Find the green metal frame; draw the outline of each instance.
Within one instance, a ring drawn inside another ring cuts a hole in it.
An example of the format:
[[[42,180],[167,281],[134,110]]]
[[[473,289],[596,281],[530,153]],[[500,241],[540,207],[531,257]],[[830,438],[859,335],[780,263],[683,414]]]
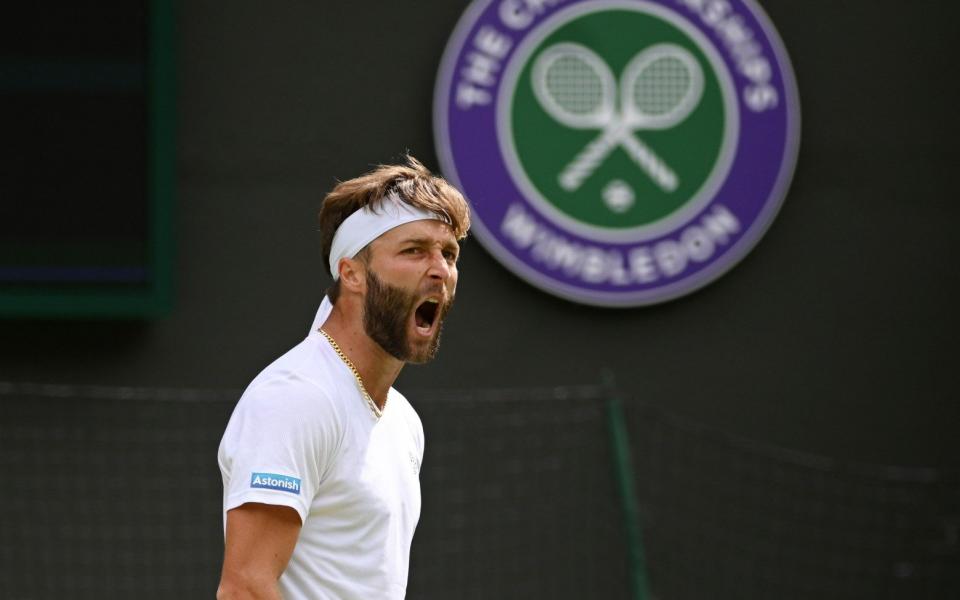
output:
[[[172,307],[173,236],[172,229],[175,187],[175,87],[174,0],[149,0],[149,25],[150,47],[148,55],[148,108],[149,120],[148,143],[148,196],[150,223],[148,248],[151,277],[148,286],[108,289],[78,286],[65,290],[38,291],[27,288],[0,291],[0,316],[56,318],[71,317],[107,317],[116,318],[159,317],[168,313]]]
[[[651,598],[648,581],[640,520],[638,498],[635,486],[635,475],[632,464],[629,437],[621,401],[611,372],[603,372],[603,381],[606,394],[606,405],[616,480],[621,502],[627,543],[631,593],[634,600],[647,600]]]

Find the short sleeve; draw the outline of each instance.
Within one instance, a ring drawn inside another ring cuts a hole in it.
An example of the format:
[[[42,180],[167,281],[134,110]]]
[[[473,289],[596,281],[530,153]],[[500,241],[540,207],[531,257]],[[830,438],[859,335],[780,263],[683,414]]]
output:
[[[297,511],[303,523],[306,519],[312,501],[339,451],[343,428],[336,408],[326,392],[310,382],[289,377],[281,377],[257,383],[243,394],[229,422],[220,447],[219,460],[224,480],[224,512],[250,502],[289,506]]]

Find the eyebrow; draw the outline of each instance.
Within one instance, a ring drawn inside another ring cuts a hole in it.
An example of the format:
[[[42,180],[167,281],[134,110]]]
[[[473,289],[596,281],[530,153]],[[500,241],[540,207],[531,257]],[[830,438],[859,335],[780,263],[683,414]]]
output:
[[[434,245],[435,240],[428,238],[408,238],[401,241],[400,246],[409,244],[421,246],[429,246]],[[455,242],[445,241],[441,241],[442,248],[446,250],[453,250],[459,252],[459,244]]]

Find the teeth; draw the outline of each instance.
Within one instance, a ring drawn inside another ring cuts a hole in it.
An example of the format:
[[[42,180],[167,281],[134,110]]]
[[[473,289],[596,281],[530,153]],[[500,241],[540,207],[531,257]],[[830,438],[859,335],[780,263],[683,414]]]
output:
[[[429,297],[426,301],[431,303],[438,304],[439,303],[438,299],[430,298]]]

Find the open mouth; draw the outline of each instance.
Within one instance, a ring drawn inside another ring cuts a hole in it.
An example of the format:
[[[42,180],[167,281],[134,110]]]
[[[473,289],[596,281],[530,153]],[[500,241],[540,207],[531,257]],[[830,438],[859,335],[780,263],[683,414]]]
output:
[[[439,307],[439,300],[432,298],[428,298],[417,307],[414,314],[416,326],[419,331],[424,334],[429,334],[432,330],[438,315]]]

